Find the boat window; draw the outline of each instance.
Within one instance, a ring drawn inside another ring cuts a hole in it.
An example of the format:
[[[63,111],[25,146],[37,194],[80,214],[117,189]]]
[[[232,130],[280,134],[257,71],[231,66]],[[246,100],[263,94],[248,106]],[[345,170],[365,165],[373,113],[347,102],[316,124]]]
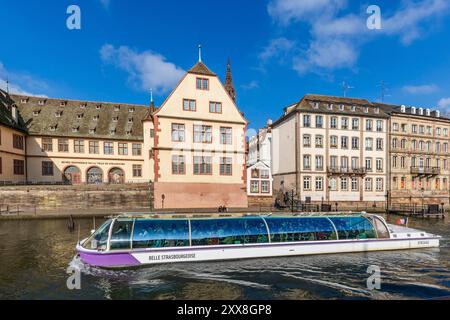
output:
[[[240,244],[257,243],[268,243],[268,238],[267,229],[264,222],[261,218],[257,217],[258,218],[234,219],[218,219],[196,220],[191,220],[191,228],[192,246],[215,245]]]
[[[339,239],[367,239],[376,238],[376,234],[374,229],[372,225],[369,220],[363,217],[330,217],[330,219],[334,224],[338,232]]]
[[[133,235],[133,248],[149,248],[172,247],[176,247],[189,246],[189,225],[188,220],[161,220],[157,219],[147,220],[143,220],[136,219]]]
[[[272,242],[283,242],[304,241],[327,240],[336,240],[336,233],[332,225],[328,219],[324,218],[272,218],[270,217],[265,219],[269,227]]]
[[[107,244],[111,222],[113,220],[107,220],[104,224],[99,227],[92,235],[83,245],[84,248],[94,250],[106,250],[107,248]]]
[[[125,220],[116,220],[113,225],[111,234],[110,245],[110,250],[127,249],[131,249],[131,236],[132,232],[133,220],[129,219]]]
[[[373,222],[377,232],[378,238],[383,239],[390,238],[389,230],[388,229],[384,223],[378,217],[374,217]]]

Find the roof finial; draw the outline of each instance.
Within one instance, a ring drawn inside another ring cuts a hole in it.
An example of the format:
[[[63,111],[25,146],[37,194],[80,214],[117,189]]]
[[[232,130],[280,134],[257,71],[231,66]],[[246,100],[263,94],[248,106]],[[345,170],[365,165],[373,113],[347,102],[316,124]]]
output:
[[[199,55],[199,62],[202,62],[202,45],[200,44],[198,45]]]

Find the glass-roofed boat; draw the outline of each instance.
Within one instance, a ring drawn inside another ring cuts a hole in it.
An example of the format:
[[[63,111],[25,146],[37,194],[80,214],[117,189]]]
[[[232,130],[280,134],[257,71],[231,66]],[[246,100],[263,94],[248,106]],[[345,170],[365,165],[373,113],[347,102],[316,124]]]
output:
[[[190,218],[158,218],[148,215],[121,215],[109,219],[89,237],[78,243],[77,248],[78,254],[83,262],[93,266],[112,268],[164,263],[206,261],[252,258],[287,256],[408,249],[439,247],[440,236],[409,228],[390,225],[380,216],[362,213],[343,215],[290,216],[257,216]]]

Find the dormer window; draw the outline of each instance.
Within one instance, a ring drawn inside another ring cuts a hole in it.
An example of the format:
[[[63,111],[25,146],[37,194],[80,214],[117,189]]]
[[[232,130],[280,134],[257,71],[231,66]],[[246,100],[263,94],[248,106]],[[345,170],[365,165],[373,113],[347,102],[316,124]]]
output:
[[[342,103],[339,107],[339,109],[340,111],[344,111],[345,108],[343,104]]]
[[[369,108],[367,107],[364,108],[364,113],[369,113]]]
[[[126,135],[131,135],[132,133],[132,131],[130,130],[128,131],[126,131]]]
[[[61,108],[62,107],[67,105],[67,101],[61,101],[60,104]]]
[[[93,119],[94,121],[98,121],[99,119],[99,115],[95,115],[94,117],[93,115]]]
[[[112,121],[113,119],[113,122],[118,122],[119,118],[120,117],[113,117]]]
[[[426,109],[426,116],[430,116],[431,114],[431,110],[430,109]]]
[[[62,111],[58,111],[56,112],[55,113],[55,117],[60,118],[62,116],[63,112]]]
[[[77,119],[82,119],[84,116],[84,114],[80,113],[82,114],[79,114],[77,115]]]
[[[56,131],[57,127],[57,125],[52,125],[54,126],[50,126],[50,131]]]
[[[102,106],[100,105],[96,105],[96,110],[100,110]]]
[[[120,106],[115,106],[114,109],[114,111],[119,112],[120,110]]]
[[[203,78],[197,78],[196,81],[196,88],[199,90],[209,90],[209,79]]]
[[[130,113],[132,113],[136,110],[133,108],[129,108],[128,111]]]
[[[356,111],[356,106],[353,105],[351,108],[351,111],[354,112]]]
[[[73,127],[72,130],[73,133],[75,133],[79,132],[79,127]]]
[[[419,115],[423,115],[423,108],[419,108]]]
[[[28,98],[22,98],[21,101],[22,104],[26,104],[28,102]]]
[[[329,104],[328,107],[329,110],[333,110],[333,104]]]
[[[129,118],[128,121],[128,123],[133,123],[133,118]]]
[[[313,108],[315,109],[319,109],[319,102],[315,102]]]
[[[41,110],[34,110],[33,113],[34,116],[38,116],[40,114]]]
[[[42,105],[41,106],[45,105],[45,102],[47,101],[43,100],[39,100],[38,103],[38,105]]]
[[[435,114],[438,119],[440,116],[440,111],[438,110],[434,112],[436,113]]]
[[[411,107],[411,114],[416,114],[416,108],[415,107]]]
[[[379,109],[377,106],[374,110],[375,114],[379,114]]]
[[[116,133],[116,129],[112,129],[111,131],[110,129],[110,133],[111,135],[115,135]]]
[[[404,113],[406,112],[406,107],[407,106],[403,105],[401,107],[401,112]]]
[[[96,130],[96,128],[91,128],[93,129],[89,129],[89,133],[91,134],[95,134]]]
[[[86,108],[87,107],[87,103],[81,103],[80,106],[80,108]]]

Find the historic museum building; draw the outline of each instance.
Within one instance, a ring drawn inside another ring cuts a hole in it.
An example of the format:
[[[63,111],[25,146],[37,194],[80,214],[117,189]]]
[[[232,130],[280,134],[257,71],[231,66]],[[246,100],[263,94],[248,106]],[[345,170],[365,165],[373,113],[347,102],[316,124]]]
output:
[[[0,91],[0,184],[93,184],[154,183],[154,202],[156,208],[172,208],[185,207],[188,201],[190,207],[247,207],[246,184],[246,133],[247,121],[236,105],[236,96],[229,62],[224,86],[221,79],[199,60],[184,76],[160,107],[156,109],[152,100],[150,106],[47,98],[15,95]]]

